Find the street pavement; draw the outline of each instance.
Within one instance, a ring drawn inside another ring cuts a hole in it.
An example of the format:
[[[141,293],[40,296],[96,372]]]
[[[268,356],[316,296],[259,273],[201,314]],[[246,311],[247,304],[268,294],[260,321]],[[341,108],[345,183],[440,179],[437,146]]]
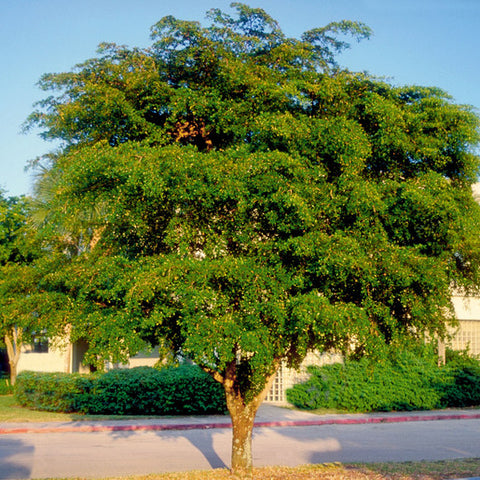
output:
[[[4,423],[0,425],[0,480],[63,477],[94,478],[213,468],[228,468],[230,460],[231,430],[228,416],[215,415],[97,422]],[[430,411],[426,412],[324,415],[319,415],[263,404],[257,415],[253,444],[254,464],[258,466],[269,465],[293,465],[330,462],[357,462],[433,460],[474,457],[480,459],[480,409]]]

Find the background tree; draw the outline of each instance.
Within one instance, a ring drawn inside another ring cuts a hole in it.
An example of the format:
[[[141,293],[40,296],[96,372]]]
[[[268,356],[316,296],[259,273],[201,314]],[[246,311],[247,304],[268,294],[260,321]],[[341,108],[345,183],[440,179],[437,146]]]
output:
[[[49,338],[49,343],[53,343],[56,337],[64,338],[70,317],[76,312],[71,298],[63,292],[58,290],[47,275],[60,268],[65,261],[65,249],[60,256],[56,256],[50,247],[53,236],[48,236],[49,247],[45,248],[43,240],[32,227],[30,212],[30,200],[24,197],[6,197],[0,192],[0,337],[6,348],[9,362],[11,385],[15,384],[18,364],[23,346],[34,342],[34,338]]]
[[[310,349],[335,349],[354,355],[377,353],[387,344],[399,344],[415,337],[443,335],[454,314],[450,299],[452,286],[470,292],[477,290],[479,257],[478,229],[480,210],[472,196],[471,186],[477,179],[479,160],[473,151],[478,141],[478,120],[469,107],[455,105],[445,93],[435,88],[395,87],[367,76],[338,69],[334,55],[349,45],[342,40],[345,34],[364,39],[371,32],[362,24],[343,20],[305,33],[300,40],[287,38],[268,14],[241,4],[234,4],[235,18],[215,9],[209,12],[210,27],[165,17],[152,28],[153,47],[142,50],[104,44],[97,57],[66,73],[45,75],[39,85],[60,93],[43,101],[28,121],[43,128],[43,137],[63,140],[61,153],[51,157],[38,186],[51,185],[43,221],[47,228],[63,228],[79,241],[76,255],[64,254],[63,267],[43,277],[50,289],[62,292],[83,308],[73,323],[73,335],[86,335],[90,343],[90,359],[119,360],[135,352],[146,341],[166,340],[174,350],[186,355],[223,384],[233,427],[232,468],[237,471],[251,468],[251,436],[254,418],[282,360],[297,367]]]
[[[20,357],[22,345],[31,339],[31,335],[37,318],[24,308],[28,301],[27,294],[35,290],[35,286],[30,282],[29,267],[37,255],[37,250],[27,229],[27,200],[23,197],[12,197],[6,198],[0,191],[0,333],[6,347],[9,363],[11,385],[15,384],[18,362]]]

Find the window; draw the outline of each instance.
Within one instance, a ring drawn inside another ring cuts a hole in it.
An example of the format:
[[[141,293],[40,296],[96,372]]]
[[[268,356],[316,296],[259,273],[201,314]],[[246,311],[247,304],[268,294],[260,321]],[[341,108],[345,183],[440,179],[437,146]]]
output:
[[[42,333],[38,334],[34,334],[33,337],[33,343],[32,345],[34,354],[35,353],[48,353],[48,338]]]

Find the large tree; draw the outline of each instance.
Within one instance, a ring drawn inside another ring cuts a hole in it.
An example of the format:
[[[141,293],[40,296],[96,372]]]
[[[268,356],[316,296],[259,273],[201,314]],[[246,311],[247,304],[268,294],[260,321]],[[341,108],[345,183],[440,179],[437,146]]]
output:
[[[59,93],[44,100],[28,121],[43,128],[44,138],[63,140],[62,150],[49,157],[37,186],[48,189],[43,220],[46,228],[63,229],[67,240],[75,239],[76,255],[65,249],[64,266],[43,280],[83,306],[72,325],[72,334],[89,338],[90,360],[126,358],[146,342],[168,341],[172,349],[192,359],[223,385],[233,426],[232,467],[235,472],[251,468],[251,435],[255,415],[282,360],[298,366],[309,350],[333,348],[354,356],[378,352],[382,346],[424,336],[443,336],[454,315],[450,299],[452,287],[474,292],[478,284],[480,209],[472,197],[471,186],[477,179],[479,160],[473,151],[478,141],[478,120],[469,107],[457,105],[439,88],[397,87],[362,74],[339,69],[334,55],[346,47],[345,34],[364,39],[371,31],[360,23],[341,21],[305,33],[300,40],[285,37],[276,22],[262,10],[232,3],[237,15],[232,17],[218,10],[209,11],[210,26],[165,17],[152,28],[153,47],[143,50],[103,44],[98,56],[65,73],[44,75],[40,87]]]

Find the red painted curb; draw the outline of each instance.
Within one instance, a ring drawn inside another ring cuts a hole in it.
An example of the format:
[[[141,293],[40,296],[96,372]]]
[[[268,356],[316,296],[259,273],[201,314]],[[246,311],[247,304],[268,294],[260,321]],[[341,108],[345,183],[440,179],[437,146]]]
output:
[[[55,433],[80,432],[131,431],[154,431],[177,430],[210,429],[208,428],[230,428],[232,424],[228,423],[223,424],[217,423],[213,423],[209,424],[182,424],[162,425],[158,424],[150,425],[94,425],[78,426],[56,427],[50,426],[37,428],[33,427],[11,428],[0,428],[0,434],[13,434],[36,433]]]
[[[51,433],[82,432],[115,432],[138,431],[173,431],[203,429],[210,429],[231,428],[231,423],[207,423],[205,424],[174,424],[170,425],[166,424],[138,425],[110,425],[60,426],[9,428],[0,428],[0,434]],[[313,426],[332,425],[334,424],[345,425],[380,423],[392,423],[426,421],[443,420],[451,420],[480,419],[480,413],[476,414],[413,415],[364,417],[362,418],[340,418],[298,421],[274,421],[256,422],[254,427],[282,427]]]
[[[319,420],[307,421],[290,421],[268,422],[260,422],[254,424],[258,427],[299,426],[316,426],[338,424],[342,425],[357,424],[382,423],[393,423],[408,422],[423,421],[446,420],[480,419],[480,413],[478,414],[456,414],[434,415],[391,416],[377,417],[349,418],[340,418]]]

